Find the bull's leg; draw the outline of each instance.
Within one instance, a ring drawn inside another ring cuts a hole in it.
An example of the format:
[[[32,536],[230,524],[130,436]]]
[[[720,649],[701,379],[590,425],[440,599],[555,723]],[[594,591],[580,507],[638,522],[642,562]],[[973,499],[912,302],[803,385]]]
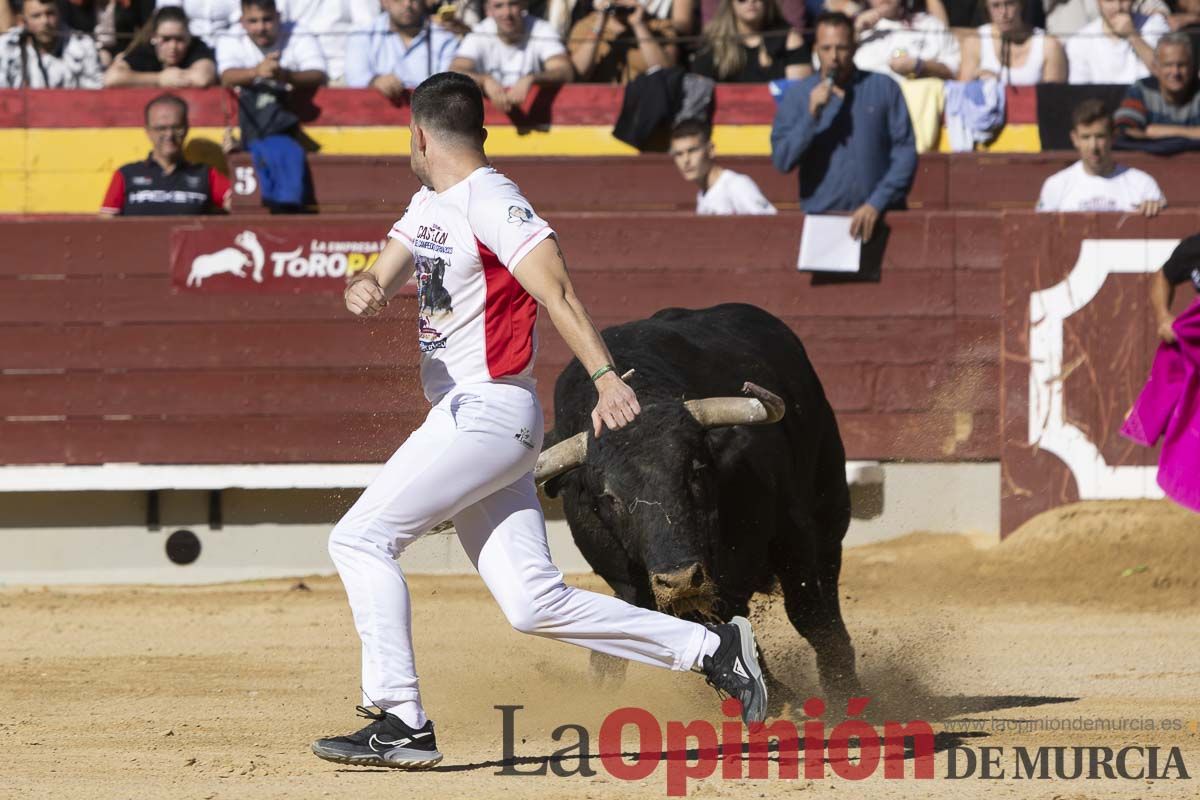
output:
[[[862,690],[857,678],[854,650],[842,616],[838,595],[838,576],[840,572],[841,553],[840,544],[835,548],[824,549],[813,564],[813,553],[806,558],[795,553],[775,563],[783,565],[778,573],[788,616],[794,627],[814,648],[822,689],[829,700],[836,705],[843,702],[847,697],[861,695]]]

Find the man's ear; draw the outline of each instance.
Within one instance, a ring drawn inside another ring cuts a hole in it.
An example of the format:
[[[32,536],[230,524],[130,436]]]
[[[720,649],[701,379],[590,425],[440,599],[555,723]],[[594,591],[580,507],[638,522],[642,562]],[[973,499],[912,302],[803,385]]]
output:
[[[481,138],[481,144],[485,144],[488,137],[488,129],[485,127],[480,130],[482,131]]]
[[[420,152],[424,153],[427,146],[427,139],[422,128],[414,122],[412,129],[412,134],[414,141],[415,149]]]

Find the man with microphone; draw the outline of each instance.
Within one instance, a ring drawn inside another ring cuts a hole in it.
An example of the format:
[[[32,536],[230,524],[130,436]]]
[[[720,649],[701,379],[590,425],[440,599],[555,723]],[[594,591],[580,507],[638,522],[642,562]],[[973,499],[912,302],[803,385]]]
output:
[[[858,70],[854,64],[855,43],[851,18],[837,12],[825,12],[816,17],[815,51],[821,71],[789,87],[780,99],[771,134],[772,161],[782,173],[799,167],[800,204],[806,213],[852,212],[851,233],[865,242],[870,239],[883,212],[904,206],[917,164],[915,141],[907,107],[897,83],[886,75]]]

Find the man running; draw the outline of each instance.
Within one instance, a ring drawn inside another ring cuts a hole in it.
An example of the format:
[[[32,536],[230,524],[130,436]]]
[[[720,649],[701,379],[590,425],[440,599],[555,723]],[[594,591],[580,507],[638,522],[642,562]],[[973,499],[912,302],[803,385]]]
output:
[[[538,304],[544,307],[560,334],[592,376],[599,398],[592,416],[595,434],[631,423],[640,411],[636,395],[613,368],[611,356],[571,286],[557,238],[512,182],[490,167],[484,151],[483,100],[476,83],[462,74],[439,73],[421,83],[411,100],[411,165],[423,185],[390,233],[388,244],[371,269],[356,276],[344,292],[347,309],[360,316],[376,315],[417,270],[422,387],[433,409],[332,531],[328,548],[344,584],[362,643],[363,716],[372,721],[354,734],[317,740],[311,748],[320,758],[341,763],[414,769],[429,768],[443,759],[421,701],[411,639],[409,592],[396,558],[413,540],[444,520],[451,519],[464,549],[514,629],[648,664],[703,673],[710,684],[740,700],[747,723],[765,718],[766,691],[749,622],[738,616],[725,625],[704,626],[565,585],[551,559],[532,473],[542,442],[544,424],[532,377]]]

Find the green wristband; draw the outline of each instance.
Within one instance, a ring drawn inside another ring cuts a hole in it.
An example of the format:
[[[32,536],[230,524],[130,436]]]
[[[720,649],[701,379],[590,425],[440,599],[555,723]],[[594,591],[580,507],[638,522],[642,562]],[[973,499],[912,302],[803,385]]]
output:
[[[591,380],[593,383],[605,374],[614,371],[614,367],[610,364],[605,364],[594,372],[591,376]]]

